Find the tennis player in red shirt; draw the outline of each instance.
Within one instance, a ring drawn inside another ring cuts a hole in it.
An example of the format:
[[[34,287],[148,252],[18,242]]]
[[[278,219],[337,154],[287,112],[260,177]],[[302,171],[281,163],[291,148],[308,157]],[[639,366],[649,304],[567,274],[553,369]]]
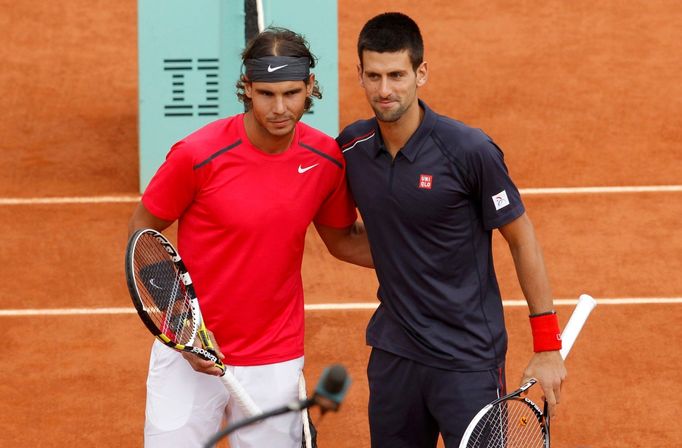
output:
[[[373,264],[362,225],[356,223],[356,211],[346,185],[344,159],[334,139],[300,121],[303,113],[311,107],[313,97],[322,98],[312,69],[316,61],[303,37],[289,30],[274,27],[259,34],[242,53],[244,72],[238,83],[238,96],[245,105],[247,112],[212,122],[176,143],[150,182],[128,225],[130,234],[141,227],[162,230],[178,220],[178,248],[193,279],[208,329],[212,331],[224,361],[262,410],[274,408],[298,398],[298,386],[304,362],[304,307],[301,267],[306,231],[312,221],[331,254],[340,259],[368,267]],[[244,417],[237,405],[233,407],[212,363],[188,354],[180,354],[155,341],[151,355],[147,386],[145,441],[147,447],[197,447],[218,430],[224,417],[231,423]],[[231,435],[230,447],[301,447],[301,417],[292,412],[243,429]],[[179,382],[193,385],[180,396],[167,393]]]

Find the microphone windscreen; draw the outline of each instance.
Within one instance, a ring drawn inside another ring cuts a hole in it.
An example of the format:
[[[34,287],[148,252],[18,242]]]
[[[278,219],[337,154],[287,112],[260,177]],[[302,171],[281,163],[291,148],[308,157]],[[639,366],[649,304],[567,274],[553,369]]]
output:
[[[325,369],[319,381],[315,391],[316,395],[324,397],[338,404],[342,401],[351,382],[346,370],[341,364],[335,364]]]
[[[338,364],[329,367],[323,386],[328,393],[334,394],[338,394],[343,388],[346,382],[347,378],[347,373],[344,367]]]

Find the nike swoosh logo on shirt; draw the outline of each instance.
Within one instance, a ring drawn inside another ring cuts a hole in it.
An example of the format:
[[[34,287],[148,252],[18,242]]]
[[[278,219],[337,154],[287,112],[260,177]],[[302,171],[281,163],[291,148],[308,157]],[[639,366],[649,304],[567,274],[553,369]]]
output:
[[[289,65],[287,64],[279,66],[275,67],[271,67],[270,64],[267,69],[268,72],[271,73],[276,71]]]
[[[319,163],[303,168],[300,164],[298,168],[298,173],[302,174],[311,169],[319,165]]]

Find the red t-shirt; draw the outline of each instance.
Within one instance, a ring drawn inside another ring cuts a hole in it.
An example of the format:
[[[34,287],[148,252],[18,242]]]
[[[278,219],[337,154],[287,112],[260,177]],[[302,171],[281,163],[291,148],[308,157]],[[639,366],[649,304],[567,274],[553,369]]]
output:
[[[192,277],[207,327],[213,331],[229,365],[256,365],[286,361],[303,355],[304,329],[304,308],[301,268],[306,231],[311,222],[335,228],[347,227],[356,220],[356,211],[347,189],[344,160],[334,139],[302,123],[297,124],[291,146],[281,154],[270,155],[252,146],[247,137],[242,114],[211,123],[186,137],[172,147],[165,161],[150,182],[142,198],[143,205],[158,218],[171,221],[178,220],[178,249]]]

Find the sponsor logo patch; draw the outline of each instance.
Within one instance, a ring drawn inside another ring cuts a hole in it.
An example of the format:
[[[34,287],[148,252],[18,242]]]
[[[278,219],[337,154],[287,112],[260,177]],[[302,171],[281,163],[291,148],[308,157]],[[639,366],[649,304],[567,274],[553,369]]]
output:
[[[419,183],[418,187],[421,189],[429,189],[429,191],[432,187],[433,179],[432,180],[432,175],[425,174],[421,174],[420,176]]]
[[[504,190],[499,193],[495,195],[491,196],[496,210],[499,210],[509,205],[510,203],[507,194],[505,190]]]

